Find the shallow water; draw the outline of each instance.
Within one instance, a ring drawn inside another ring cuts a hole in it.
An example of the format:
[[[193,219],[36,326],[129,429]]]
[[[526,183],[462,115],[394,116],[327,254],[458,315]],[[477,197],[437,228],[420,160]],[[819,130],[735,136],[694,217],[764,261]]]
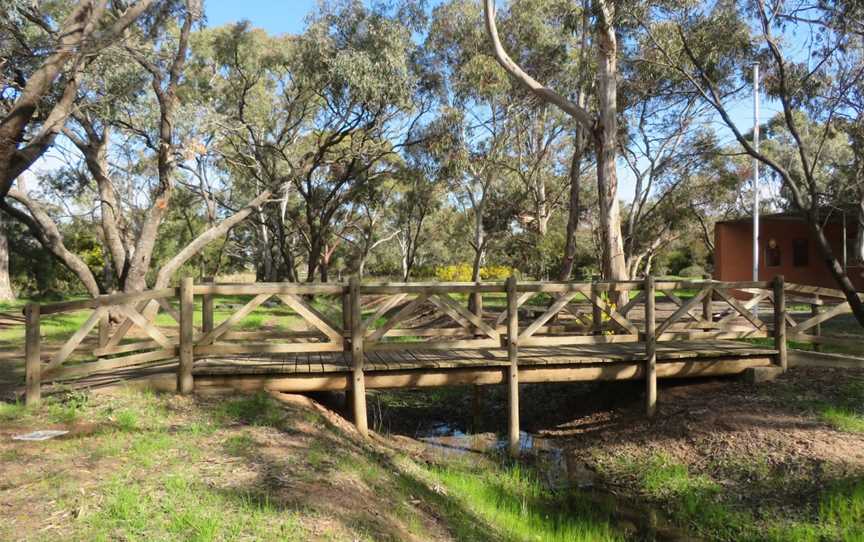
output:
[[[572,509],[567,503],[578,499],[594,502],[602,509],[612,511],[612,524],[634,540],[652,540],[673,542],[697,541],[702,539],[690,535],[670,524],[664,513],[650,506],[620,497],[600,486],[597,475],[587,465],[565,449],[560,441],[520,432],[520,446],[522,458],[532,466],[540,476],[543,483],[559,497],[549,507],[558,511],[566,511]],[[432,451],[445,455],[454,455],[462,458],[478,453],[478,459],[491,455],[503,455],[507,448],[506,440],[493,433],[470,434],[441,422],[432,426],[417,434],[416,439],[427,444]]]

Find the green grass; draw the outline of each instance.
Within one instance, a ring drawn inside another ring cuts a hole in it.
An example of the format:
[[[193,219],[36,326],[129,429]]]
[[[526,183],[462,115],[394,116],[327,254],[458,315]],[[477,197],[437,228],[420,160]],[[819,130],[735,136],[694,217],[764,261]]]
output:
[[[105,501],[96,513],[86,519],[90,532],[81,539],[104,540],[177,540],[202,541],[246,539],[292,540],[298,538],[304,533],[297,513],[278,510],[267,497],[249,492],[223,493],[210,489],[188,475],[173,473],[164,477],[163,483],[156,487],[122,475],[111,481],[105,491]]]
[[[228,422],[242,423],[255,426],[268,426],[275,427],[280,425],[285,418],[285,411],[271,398],[264,392],[251,396],[230,400],[221,404],[216,410],[215,415],[217,419]]]
[[[860,413],[842,407],[826,406],[820,413],[821,418],[835,428],[841,431],[850,432],[864,433],[864,416]]]
[[[807,507],[803,502],[798,509],[768,508],[756,516],[750,508],[734,502],[734,493],[707,475],[692,472],[688,466],[663,453],[652,453],[637,457],[616,457],[607,464],[607,476],[634,478],[643,496],[651,501],[663,504],[670,513],[672,521],[707,539],[737,541],[812,542],[830,540],[864,540],[864,479],[843,480],[831,483],[819,492],[815,514],[808,513]],[[763,477],[758,484],[776,484],[775,492],[781,492],[788,481],[786,477],[767,474],[758,456],[751,467],[748,458],[737,458],[736,463],[738,468],[751,472],[761,472]]]
[[[457,464],[432,467],[430,474],[466,507],[494,528],[498,539],[512,541],[531,541],[538,540],[557,542],[623,540],[623,536],[612,527],[610,511],[599,510],[595,503],[572,495],[556,494],[543,485],[530,469],[518,465],[473,467]]]
[[[0,401],[0,422],[3,422],[17,420],[23,417],[27,413],[27,409],[22,402],[15,402],[9,403]]]
[[[838,386],[837,395],[831,402],[818,402],[814,405],[821,419],[838,430],[842,431],[859,433],[864,432],[864,379],[852,379]]]

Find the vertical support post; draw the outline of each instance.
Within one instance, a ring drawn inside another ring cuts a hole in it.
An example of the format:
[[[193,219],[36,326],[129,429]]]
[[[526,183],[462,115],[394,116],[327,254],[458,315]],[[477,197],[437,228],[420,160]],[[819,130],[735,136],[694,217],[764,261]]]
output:
[[[815,317],[819,315],[821,311],[820,302],[821,300],[819,294],[814,294],[815,303],[811,304],[811,317]],[[821,336],[821,322],[815,326],[814,332],[816,336]],[[820,352],[822,351],[821,343],[815,342],[813,345],[815,351]]]
[[[599,306],[600,298],[598,285],[597,284],[599,277],[595,275],[596,276],[592,276],[591,290],[592,312],[592,317],[593,335],[602,335],[602,312]]]
[[[202,333],[206,334],[214,329],[214,295],[209,293],[202,296]],[[204,284],[213,285],[214,281],[214,277],[207,277],[203,278]]]
[[[360,300],[360,282],[356,276],[352,276],[349,282],[351,333],[352,375],[352,398],[354,421],[358,432],[364,437],[368,436],[368,424],[366,403],[364,365],[364,333],[362,327],[362,320]]]
[[[784,373],[787,369],[786,321],[785,284],[783,275],[779,275],[775,277],[773,285],[774,303],[774,335],[775,349],[777,350],[776,363],[781,367]]]
[[[709,291],[707,295],[703,298],[702,305],[702,316],[703,320],[709,323],[713,321],[713,312],[712,308],[713,294],[713,290],[710,285],[708,285]],[[710,275],[705,274],[703,277],[706,282],[710,282]]]
[[[656,349],[656,321],[655,298],[655,283],[653,275],[646,275],[644,284],[645,296],[645,333],[646,355],[645,373],[646,381],[646,413],[648,417],[652,417],[656,414],[657,391],[657,381],[656,364],[657,360]]]
[[[194,300],[193,291],[194,285],[192,277],[186,277],[181,280],[180,291],[180,309],[179,358],[177,380],[177,391],[184,395],[193,391],[194,385],[192,371],[194,363],[194,343],[193,326]]]
[[[472,293],[469,298],[469,305],[468,309],[479,318],[482,319],[483,311],[483,300],[481,292],[477,291]],[[474,334],[481,334],[480,330],[472,326],[474,329]]]
[[[351,352],[351,337],[352,333],[350,293],[350,287],[344,287],[341,298],[342,304],[342,318],[343,340],[343,352]],[[349,383],[345,391],[345,404],[346,410],[350,419],[354,419],[353,405],[354,399],[353,384]]]
[[[509,363],[507,371],[509,419],[508,430],[508,445],[511,456],[518,456],[520,451],[519,395],[518,354],[518,333],[517,278],[511,275],[507,280],[506,286],[507,292],[507,345]]]
[[[40,305],[35,303],[29,303],[24,308],[26,326],[25,333],[25,382],[26,386],[25,404],[29,406],[38,404],[41,399],[41,364],[40,341]]]
[[[102,348],[107,345],[110,335],[110,312],[106,309],[101,315],[98,326],[98,347]],[[99,297],[103,298],[108,296],[103,295]]]

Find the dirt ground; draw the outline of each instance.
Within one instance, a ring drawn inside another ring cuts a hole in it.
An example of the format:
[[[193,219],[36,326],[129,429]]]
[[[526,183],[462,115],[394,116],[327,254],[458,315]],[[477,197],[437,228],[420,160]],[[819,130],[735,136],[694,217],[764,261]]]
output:
[[[370,422],[377,432],[371,444],[362,442],[339,413],[341,397],[330,395],[292,399],[277,413],[240,399],[104,393],[52,404],[38,411],[0,416],[0,539],[90,539],[97,533],[112,539],[141,539],[129,525],[147,525],[154,538],[173,539],[175,526],[221,524],[223,529],[251,515],[259,518],[260,525],[242,533],[248,538],[328,540],[458,540],[451,527],[454,521],[472,522],[472,512],[399,464],[399,455],[426,462],[424,445],[417,439],[440,429],[493,434],[504,429],[504,389],[490,387],[483,392],[475,418],[473,388],[369,392]],[[647,500],[666,506],[661,494],[646,491],[644,466],[659,457],[684,466],[691,477],[704,476],[721,487],[724,501],[759,518],[784,517],[818,520],[821,490],[839,482],[864,480],[864,433],[840,429],[823,413],[832,405],[845,405],[864,389],[864,370],[796,367],[775,381],[754,386],[735,378],[659,382],[659,409],[653,421],[644,417],[642,382],[526,385],[520,392],[523,428],[548,447],[560,451],[575,482],[600,487],[628,501]],[[70,435],[42,443],[12,442],[11,435],[46,428],[70,429]],[[190,502],[196,503],[193,518],[174,516]],[[166,489],[164,480],[185,482],[191,489]],[[129,500],[160,505],[127,509]]]
[[[536,438],[538,447],[562,451],[567,464],[566,474],[578,484],[601,487],[630,501],[653,502],[661,508],[669,504],[662,489],[645,491],[646,465],[661,462],[681,466],[692,480],[701,477],[720,489],[717,499],[758,519],[780,517],[819,522],[820,499],[825,489],[844,483],[864,482],[864,431],[842,429],[823,413],[832,406],[853,406],[859,420],[864,412],[864,370],[798,367],[771,382],[751,385],[738,378],[660,381],[658,414],[651,421],[644,416],[642,382],[587,384],[525,385],[520,392],[523,428]],[[462,389],[458,396],[441,394],[428,405],[415,404],[411,397],[421,392],[398,392],[380,417],[391,431],[411,436],[424,435],[444,424],[459,431],[492,432],[503,430],[503,394],[496,390],[487,391],[481,419],[472,418],[471,389]]]

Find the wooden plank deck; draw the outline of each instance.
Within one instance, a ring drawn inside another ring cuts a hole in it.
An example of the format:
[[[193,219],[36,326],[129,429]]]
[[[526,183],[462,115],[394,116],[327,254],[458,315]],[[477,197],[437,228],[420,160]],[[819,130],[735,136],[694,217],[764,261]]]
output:
[[[196,359],[193,371],[194,376],[276,374],[280,375],[346,373],[351,372],[351,352],[314,352],[285,354],[269,356],[237,356]],[[397,351],[377,351],[365,352],[364,372],[381,372],[411,370],[450,369],[471,369],[497,367],[506,367],[509,363],[506,350],[497,349],[445,350],[425,350],[416,348]],[[548,347],[526,347],[519,350],[518,366],[553,366],[633,362],[645,361],[645,343],[612,343],[606,344]],[[733,341],[703,341],[660,342],[657,346],[658,363],[706,359],[738,359],[770,357],[776,354],[776,350]]]

